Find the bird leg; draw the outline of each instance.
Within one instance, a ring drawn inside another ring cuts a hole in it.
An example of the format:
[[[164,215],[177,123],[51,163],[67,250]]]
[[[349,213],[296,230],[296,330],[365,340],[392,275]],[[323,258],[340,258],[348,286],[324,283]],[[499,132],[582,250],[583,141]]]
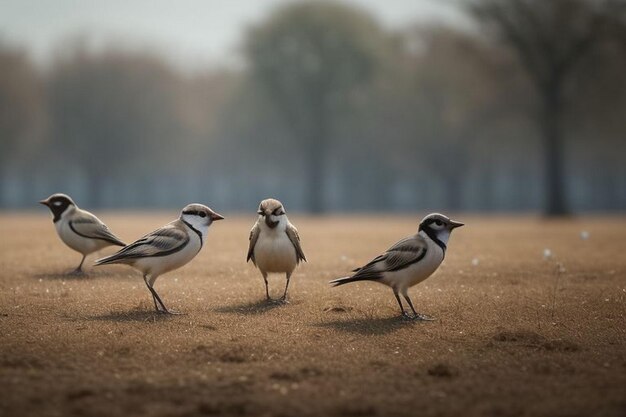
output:
[[[158,295],[154,294],[156,293],[150,284],[146,275],[144,275],[144,281],[152,296],[155,308],[156,311],[160,313],[162,310],[157,303],[157,301]],[[159,304],[165,309],[160,299],[158,299]]]
[[[180,314],[180,313],[173,311],[168,310],[161,299],[156,291],[153,287],[149,282],[146,275],[145,277],[144,275],[144,280],[146,284],[147,287],[151,293],[153,297],[154,305],[155,303],[155,308],[158,313],[167,314]],[[160,308],[158,307],[157,302],[162,307]]]
[[[413,315],[412,319],[417,320],[429,321],[433,321],[434,319],[416,312],[416,311],[407,293],[406,292],[402,294],[409,305],[414,315]]]
[[[269,301],[271,300],[269,293],[268,282],[267,277],[267,273],[262,271],[262,275],[264,280],[266,292],[266,300]]]
[[[394,295],[399,305],[401,310],[401,314],[403,318],[410,318],[410,317],[405,311],[398,293],[398,290],[394,288],[393,289]]]
[[[156,291],[153,287],[149,287],[153,295],[161,306],[162,308],[163,309],[159,310],[158,309],[159,313],[174,315],[179,315],[183,314],[177,311],[169,310],[168,310],[161,299]]]
[[[287,294],[288,288],[290,281],[291,273],[287,273],[286,276],[286,284],[283,296],[280,299],[281,302],[286,303],[287,303]]]
[[[153,300],[155,308],[156,311],[159,312],[161,311],[157,304],[157,301],[154,295],[151,293]]]
[[[70,274],[73,275],[83,275],[82,266],[86,258],[86,254],[85,256],[84,253],[80,263],[76,268],[76,269],[71,272]]]
[[[153,300],[155,309],[158,313],[160,311],[159,307],[157,304],[157,300],[152,291],[145,277],[144,278],[144,279],[148,288],[150,290]]]

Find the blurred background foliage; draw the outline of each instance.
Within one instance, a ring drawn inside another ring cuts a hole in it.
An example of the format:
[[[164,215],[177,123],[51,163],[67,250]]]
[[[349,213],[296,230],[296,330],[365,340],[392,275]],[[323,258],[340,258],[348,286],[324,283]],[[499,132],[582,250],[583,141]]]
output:
[[[66,192],[86,207],[125,208],[180,207],[191,201],[205,202],[220,210],[252,211],[263,197],[279,197],[291,210],[313,212],[450,210],[455,211],[540,211],[550,214],[592,211],[623,211],[626,207],[626,3],[622,1],[563,0],[481,0],[458,2],[472,26],[416,24],[401,30],[384,29],[370,13],[347,3],[311,1],[283,5],[247,29],[242,52],[245,64],[240,68],[208,67],[203,71],[185,72],[158,54],[118,45],[95,51],[79,37],[63,44],[51,65],[44,68],[33,63],[27,51],[0,39],[0,203],[5,208],[29,207],[52,192]]]

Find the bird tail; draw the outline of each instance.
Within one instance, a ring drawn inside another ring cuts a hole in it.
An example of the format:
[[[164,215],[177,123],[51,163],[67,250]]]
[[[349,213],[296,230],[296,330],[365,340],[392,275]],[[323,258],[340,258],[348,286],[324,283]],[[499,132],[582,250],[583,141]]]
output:
[[[94,266],[98,266],[102,265],[118,263],[120,258],[118,257],[119,253],[115,253],[115,254],[101,258],[97,260],[94,262]]]
[[[128,245],[119,239],[116,239],[114,243],[114,245],[124,247]]]
[[[339,286],[353,282],[358,281],[368,280],[368,278],[359,277],[351,276],[347,276],[349,277],[344,277],[333,280],[328,283],[335,287]]]

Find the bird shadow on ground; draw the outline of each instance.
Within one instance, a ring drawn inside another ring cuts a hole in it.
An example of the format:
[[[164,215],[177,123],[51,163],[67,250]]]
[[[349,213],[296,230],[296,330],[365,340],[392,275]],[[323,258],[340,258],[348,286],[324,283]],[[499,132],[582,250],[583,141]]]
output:
[[[100,272],[94,272],[92,271],[80,273],[75,273],[73,270],[68,272],[59,272],[41,273],[33,274],[32,278],[37,280],[41,279],[42,280],[74,280],[78,281],[85,280],[111,277],[115,275],[109,272],[102,271]]]
[[[231,305],[219,307],[214,309],[215,312],[223,313],[244,314],[254,315],[258,314],[262,314],[281,307],[287,305],[283,303],[270,301],[264,299],[255,301],[247,302],[235,305]]]
[[[84,319],[91,321],[102,321],[125,322],[152,322],[168,320],[178,316],[158,313],[157,312],[148,310],[132,310],[130,311],[115,311],[100,315],[87,317]]]
[[[324,322],[317,324],[318,327],[329,328],[345,332],[363,335],[384,335],[398,330],[416,325],[424,324],[426,322],[407,320],[399,316],[394,317],[378,318],[359,318],[344,320],[336,320]]]

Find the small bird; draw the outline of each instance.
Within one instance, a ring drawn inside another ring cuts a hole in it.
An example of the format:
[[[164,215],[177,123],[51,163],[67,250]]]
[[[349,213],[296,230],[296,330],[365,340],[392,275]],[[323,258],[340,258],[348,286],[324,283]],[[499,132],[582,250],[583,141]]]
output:
[[[126,244],[113,234],[103,222],[90,212],[78,208],[74,202],[67,194],[56,193],[44,200],[38,202],[48,207],[51,211],[53,215],[53,220],[57,233],[63,242],[72,249],[82,254],[83,256],[79,265],[71,274],[82,274],[82,266],[87,255],[111,245],[124,246]]]
[[[113,255],[95,261],[96,266],[111,264],[126,264],[140,271],[143,275],[144,281],[153,298],[155,309],[158,313],[176,314],[178,313],[168,310],[154,288],[154,283],[160,275],[183,266],[193,259],[202,248],[207,235],[209,226],[215,221],[225,218],[202,204],[189,204],[183,209],[179,218],[126,246]]]
[[[409,319],[424,320],[433,320],[426,316],[417,313],[407,293],[409,288],[423,281],[435,272],[442,262],[446,254],[447,244],[453,229],[463,226],[464,224],[450,219],[444,215],[437,213],[433,213],[426,216],[421,222],[417,233],[398,242],[381,255],[375,258],[363,267],[353,270],[354,274],[350,276],[329,281],[334,287],[353,282],[366,280],[379,282],[392,288],[396,299],[400,307],[402,316]],[[402,294],[412,311],[414,316],[409,315],[405,310],[398,294]]]
[[[259,269],[264,279],[266,292],[266,300],[271,301],[269,293],[267,277],[268,273],[286,273],[286,286],[282,297],[277,301],[286,302],[290,278],[295,268],[301,260],[306,262],[306,258],[301,247],[297,229],[289,222],[283,205],[279,200],[269,198],[261,202],[257,212],[259,216],[249,235],[249,247],[247,255],[247,261],[252,260],[253,264]]]

